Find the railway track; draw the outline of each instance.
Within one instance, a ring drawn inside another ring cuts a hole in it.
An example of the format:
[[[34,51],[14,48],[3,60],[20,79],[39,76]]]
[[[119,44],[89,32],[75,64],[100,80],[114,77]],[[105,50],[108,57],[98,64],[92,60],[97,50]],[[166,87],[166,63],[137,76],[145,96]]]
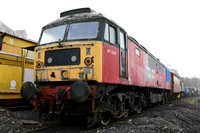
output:
[[[13,111],[26,110],[30,110],[34,108],[30,106],[9,106],[4,108],[8,109],[7,110]]]
[[[58,121],[56,122],[46,122],[46,124],[42,124],[44,125],[40,127],[26,132],[29,133],[34,132],[38,132],[40,133],[52,131],[52,132],[61,130],[65,132],[69,132],[67,131],[74,132],[82,132],[86,133],[95,132],[100,128],[103,128],[107,126],[102,125],[100,122],[90,128],[87,127],[86,122],[85,120],[84,122],[84,117],[81,118],[76,116],[77,117],[65,117],[62,121],[64,122],[59,123]],[[128,113],[130,114],[126,117],[119,119],[112,119],[110,123],[109,122],[108,127],[114,125],[117,123],[121,122],[122,123],[126,123],[129,119],[133,117],[137,117],[142,114],[146,114],[145,113],[150,111],[153,110],[154,107],[157,107],[157,105],[153,105],[148,107],[147,107],[141,111],[141,113],[134,112]]]
[[[174,100],[166,104],[158,106],[156,105],[146,108],[140,113],[130,113],[128,117],[124,118],[111,120],[107,126],[102,126],[100,123],[96,125],[89,129],[87,129],[87,125],[82,123],[87,123],[83,118],[79,116],[75,117],[65,117],[63,121],[60,123],[53,121],[38,121],[38,112],[36,112],[26,106],[15,106],[3,108],[0,108],[0,132],[13,132],[38,133],[43,133],[50,132],[48,133],[63,132],[83,132],[87,133],[100,132],[124,132],[130,129],[137,131],[145,131],[142,127],[146,127],[147,130],[153,131],[162,132],[162,130],[168,130],[173,132],[176,128],[176,131],[183,130],[196,131],[197,124],[195,128],[190,125],[196,125],[199,120],[198,116],[200,109],[195,106],[198,102],[198,97],[189,97],[181,99]],[[25,120],[33,120],[37,122],[37,125],[32,124],[23,124],[22,121]],[[185,130],[182,126],[186,126],[185,123],[189,123],[193,121],[197,123],[191,123]],[[169,124],[174,128],[172,130]],[[193,115],[190,114],[195,114]]]

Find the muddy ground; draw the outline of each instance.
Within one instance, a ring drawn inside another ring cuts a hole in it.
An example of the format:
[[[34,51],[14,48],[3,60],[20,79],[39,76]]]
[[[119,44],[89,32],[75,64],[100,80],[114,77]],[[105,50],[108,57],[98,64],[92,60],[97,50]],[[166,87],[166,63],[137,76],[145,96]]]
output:
[[[38,121],[38,113],[30,109],[23,109],[17,110],[9,109],[4,107],[0,107],[0,132],[11,133],[22,133],[26,132],[47,133],[45,132],[52,133],[79,132],[96,133],[108,132],[111,133],[128,133],[126,132],[135,133],[178,133],[196,133],[200,132],[200,97],[186,97],[178,100],[174,100],[164,105],[156,106],[147,109],[138,114],[131,113],[128,117],[117,120],[112,121],[108,126],[104,126],[98,125],[88,130],[84,120],[79,117],[66,120],[64,121],[66,122],[55,126],[55,123],[45,122]]]

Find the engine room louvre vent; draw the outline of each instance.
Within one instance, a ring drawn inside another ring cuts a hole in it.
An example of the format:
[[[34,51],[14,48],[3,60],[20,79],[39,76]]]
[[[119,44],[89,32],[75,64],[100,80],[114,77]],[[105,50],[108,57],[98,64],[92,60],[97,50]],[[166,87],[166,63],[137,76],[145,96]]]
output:
[[[64,17],[65,16],[77,14],[84,13],[94,12],[95,11],[89,8],[78,8],[80,9],[75,9],[63,12],[60,14],[60,17]]]

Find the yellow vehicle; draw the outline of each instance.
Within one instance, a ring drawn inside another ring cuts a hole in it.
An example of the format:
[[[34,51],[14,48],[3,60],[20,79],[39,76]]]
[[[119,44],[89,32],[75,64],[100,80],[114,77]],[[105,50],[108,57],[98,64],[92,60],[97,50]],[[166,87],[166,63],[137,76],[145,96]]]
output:
[[[25,39],[12,35],[6,33],[0,32],[0,99],[21,99],[21,88],[23,84],[23,83],[28,81],[33,82],[34,80],[34,72],[33,68],[34,60],[34,54],[33,50],[37,43],[36,42]]]

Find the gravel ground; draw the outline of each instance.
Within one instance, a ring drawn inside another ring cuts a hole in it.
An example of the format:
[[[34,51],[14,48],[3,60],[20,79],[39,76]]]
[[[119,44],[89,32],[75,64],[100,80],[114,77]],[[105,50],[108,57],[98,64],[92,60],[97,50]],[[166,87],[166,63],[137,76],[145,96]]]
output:
[[[128,133],[126,132],[135,133],[192,133],[196,133],[200,132],[200,97],[188,97],[180,99],[171,101],[171,102],[164,105],[156,106],[147,109],[143,111],[139,114],[130,114],[129,117],[117,120],[113,120],[108,126],[102,126],[98,125],[92,129],[87,129],[87,127],[84,120],[79,117],[71,119],[68,119],[62,124],[54,126],[52,123],[45,123],[38,121],[38,113],[32,110],[23,110],[11,111],[5,108],[0,107],[0,132],[11,133],[21,133],[27,132],[44,133],[48,132],[49,133],[60,133],[73,132],[102,133],[106,132],[113,133]],[[34,120],[31,122],[39,122],[35,125],[23,125],[24,120]],[[49,128],[45,128],[42,130],[34,130],[36,129],[40,129],[47,126],[47,125],[53,126]]]
[[[12,133],[25,132],[31,129],[32,128],[34,128],[38,125],[25,125],[23,124],[23,120],[32,120],[37,121],[38,115],[38,113],[34,111],[30,110],[26,110],[10,111],[10,110],[6,108],[0,107],[0,132],[3,133]]]
[[[101,133],[103,132],[116,133],[114,132],[124,133],[128,132],[133,133],[158,133],[162,132],[171,133],[191,133],[200,132],[200,106],[199,102],[198,97],[189,97],[191,98],[186,98],[173,101],[171,103],[151,108],[144,111],[140,114],[133,115],[129,116],[129,118],[121,120],[118,121],[111,124],[107,127],[103,127],[96,130],[91,132],[97,132]]]

